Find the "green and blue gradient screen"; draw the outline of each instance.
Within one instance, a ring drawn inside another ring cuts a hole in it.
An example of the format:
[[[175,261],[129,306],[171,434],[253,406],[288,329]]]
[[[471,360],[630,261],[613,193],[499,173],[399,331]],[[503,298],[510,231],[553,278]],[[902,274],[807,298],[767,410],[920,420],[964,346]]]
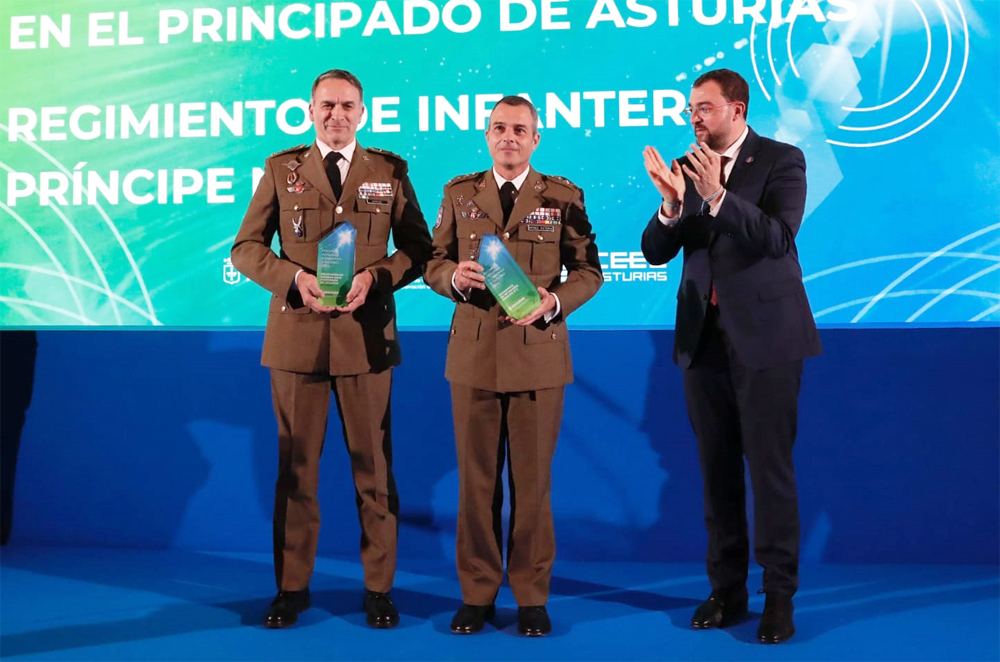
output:
[[[526,94],[541,111],[541,141],[531,163],[543,173],[567,177],[583,190],[607,281],[595,298],[572,316],[575,328],[668,328],[673,325],[680,261],[654,269],[642,259],[638,239],[660,201],[643,168],[642,149],[653,144],[666,156],[681,155],[694,139],[682,111],[693,80],[707,69],[728,66],[750,82],[749,124],[760,134],[798,145],[806,155],[809,192],[806,213],[797,241],[808,293],[818,323],[830,326],[964,325],[1000,323],[1000,3],[986,0],[405,0],[386,2],[285,2],[6,0],[0,8],[0,326],[7,328],[114,326],[137,327],[244,328],[264,325],[269,294],[236,272],[228,262],[230,248],[267,155],[315,139],[306,110],[312,79],[329,68],[347,68],[363,81],[367,111],[358,140],[406,157],[424,216],[433,225],[444,184],[455,176],[491,167],[483,132],[490,108],[504,94]],[[418,282],[397,293],[399,325],[411,329],[446,328],[453,305]]]

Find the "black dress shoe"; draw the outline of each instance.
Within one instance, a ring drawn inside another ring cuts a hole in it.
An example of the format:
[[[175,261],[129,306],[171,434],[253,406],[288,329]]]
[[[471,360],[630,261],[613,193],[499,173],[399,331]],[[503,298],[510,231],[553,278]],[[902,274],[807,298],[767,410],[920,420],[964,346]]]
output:
[[[790,596],[769,593],[766,598],[764,610],[758,630],[758,640],[763,643],[774,644],[782,642],[792,637],[795,632],[793,620],[793,602]]]
[[[691,620],[691,626],[696,629],[705,629],[726,627],[736,622],[746,615],[748,608],[748,597],[746,592],[726,593],[719,591],[713,591],[709,597],[695,611]]]
[[[545,606],[518,607],[518,632],[522,635],[530,637],[534,637],[543,636],[551,632],[551,623]]]
[[[456,613],[452,620],[450,628],[453,633],[460,634],[471,634],[476,633],[482,630],[486,621],[492,619],[495,615],[495,605],[491,603],[488,605],[475,605],[463,604]]]
[[[309,588],[296,591],[279,591],[269,608],[264,623],[264,627],[275,629],[291,626],[297,621],[298,614],[309,608],[310,604]]]
[[[371,591],[367,591],[364,598],[363,607],[367,616],[367,624],[372,627],[382,629],[395,627],[399,622],[399,613],[391,598],[389,593],[384,593]]]

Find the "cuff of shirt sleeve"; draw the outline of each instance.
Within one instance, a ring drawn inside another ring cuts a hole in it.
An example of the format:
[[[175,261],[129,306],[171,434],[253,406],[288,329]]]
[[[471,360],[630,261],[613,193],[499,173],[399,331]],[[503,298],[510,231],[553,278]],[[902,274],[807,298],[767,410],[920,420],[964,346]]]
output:
[[[726,190],[722,190],[724,191],[716,198],[707,204],[709,205],[708,213],[713,217],[717,216],[718,212],[721,207],[722,203],[726,196],[727,192]]]
[[[558,297],[554,292],[552,295],[556,301],[556,305],[554,309],[543,315],[543,319],[546,324],[551,323],[554,319],[558,317],[561,311],[561,305],[560,301]]]
[[[464,292],[458,289],[455,282],[455,277],[457,273],[457,269],[453,273],[451,279],[451,285],[453,290],[456,295],[456,299],[458,299],[463,302],[466,302],[468,299],[468,292]]]
[[[663,226],[670,227],[676,224],[681,215],[683,205],[676,207],[669,207],[664,203],[658,208],[658,220]],[[673,216],[668,215],[668,211],[674,214]]]

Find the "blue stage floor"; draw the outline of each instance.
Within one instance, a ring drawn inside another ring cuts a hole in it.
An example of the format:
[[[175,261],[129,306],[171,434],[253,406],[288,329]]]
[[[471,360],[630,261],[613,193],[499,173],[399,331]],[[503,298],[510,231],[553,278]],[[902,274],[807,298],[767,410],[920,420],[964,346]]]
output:
[[[692,610],[708,592],[701,565],[575,563],[558,561],[549,606],[555,631],[544,639],[526,639],[516,635],[514,605],[506,588],[500,593],[497,625],[476,636],[453,636],[447,628],[460,596],[452,567],[444,562],[402,562],[393,593],[403,617],[395,631],[369,630],[360,611],[361,592],[360,567],[354,559],[319,558],[312,586],[313,606],[293,629],[266,631],[259,623],[273,592],[270,555],[143,550],[5,547],[0,554],[0,657],[7,659],[68,660],[963,660],[1000,660],[1000,568],[989,566],[810,565],[802,568],[802,589],[796,598],[796,637],[781,646],[763,646],[754,641],[763,596],[751,596],[751,619],[724,631],[693,631],[687,625]],[[759,573],[751,577],[751,585],[759,584]]]

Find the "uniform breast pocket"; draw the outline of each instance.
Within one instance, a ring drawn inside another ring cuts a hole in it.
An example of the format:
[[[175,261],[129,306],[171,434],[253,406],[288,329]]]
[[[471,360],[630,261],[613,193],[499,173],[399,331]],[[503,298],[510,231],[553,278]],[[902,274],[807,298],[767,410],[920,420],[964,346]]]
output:
[[[358,231],[358,241],[372,245],[386,245],[391,227],[391,216],[392,198],[387,198],[370,201],[358,198],[355,204],[355,217],[352,221]]]
[[[521,228],[522,236],[528,237],[531,252],[530,259],[530,274],[548,277],[561,271],[560,244],[561,226],[547,226],[554,229],[550,231],[542,231],[532,230],[525,227]]]
[[[283,241],[318,241],[321,229],[319,192],[313,189],[297,193],[290,193],[280,197],[280,215],[281,235]]]
[[[469,219],[461,219],[457,220],[456,228],[458,243],[458,261],[477,260],[482,237],[487,234],[496,234],[498,229],[496,225],[491,220]]]

